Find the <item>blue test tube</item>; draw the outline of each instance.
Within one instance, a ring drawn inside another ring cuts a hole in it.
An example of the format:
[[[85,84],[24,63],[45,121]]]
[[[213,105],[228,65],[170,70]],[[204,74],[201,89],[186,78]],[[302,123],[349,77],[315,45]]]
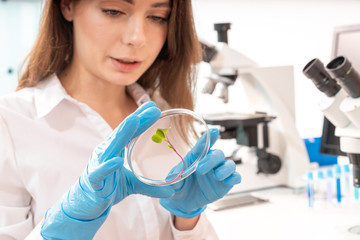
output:
[[[333,195],[333,172],[331,168],[328,168],[326,171],[327,180],[326,197],[327,202],[330,204],[332,203]]]
[[[311,209],[314,205],[314,182],[313,175],[312,171],[308,171],[307,174],[307,184],[308,196],[309,206]]]
[[[341,182],[340,177],[341,179],[341,170],[340,166],[336,164],[334,167],[335,172],[336,184],[336,192],[337,202],[340,203],[341,203]]]
[[[319,169],[317,171],[317,183],[318,188],[315,190],[318,191],[319,198],[323,200],[326,199],[326,179],[325,179],[323,170]]]
[[[350,197],[350,177],[351,173],[350,172],[350,168],[349,164],[346,164],[342,167],[344,167],[344,172],[345,188],[345,192],[347,197]]]

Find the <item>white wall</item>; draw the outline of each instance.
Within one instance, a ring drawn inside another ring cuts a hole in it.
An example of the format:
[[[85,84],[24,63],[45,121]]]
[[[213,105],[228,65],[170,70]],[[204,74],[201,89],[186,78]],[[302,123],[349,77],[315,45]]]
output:
[[[16,86],[20,64],[32,46],[38,30],[41,8],[40,0],[22,1],[18,0],[18,1],[11,0],[9,1],[0,1],[0,95],[13,91]],[[14,71],[10,74],[8,72],[9,68]]]
[[[331,56],[333,27],[345,25],[360,24],[360,0],[350,0],[220,0],[192,0],[196,25],[199,35],[214,43],[217,41],[217,33],[213,29],[213,23],[229,22],[233,24],[228,33],[230,47],[235,49],[252,59],[261,66],[294,65],[294,73],[296,92],[295,98],[297,126],[300,134],[303,138],[321,136],[323,116],[317,107],[317,100],[320,94],[311,81],[303,76],[302,71],[307,62],[316,57],[326,63],[330,62]],[[220,100],[217,106],[221,108]]]

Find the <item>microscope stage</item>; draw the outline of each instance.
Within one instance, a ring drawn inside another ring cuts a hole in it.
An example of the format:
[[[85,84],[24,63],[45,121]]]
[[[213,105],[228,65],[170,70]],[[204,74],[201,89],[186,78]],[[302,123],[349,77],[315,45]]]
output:
[[[228,112],[226,113],[204,114],[203,117],[206,123],[212,125],[220,125],[225,127],[226,128],[233,128],[239,126],[255,126],[259,124],[260,123],[265,123],[269,122],[275,118],[276,117],[270,116],[269,116],[265,113],[256,113],[252,114],[234,113]]]

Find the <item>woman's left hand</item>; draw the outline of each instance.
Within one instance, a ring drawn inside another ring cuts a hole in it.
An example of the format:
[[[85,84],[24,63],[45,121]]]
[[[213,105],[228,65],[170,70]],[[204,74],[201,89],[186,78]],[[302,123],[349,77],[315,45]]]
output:
[[[241,182],[241,176],[236,170],[236,166],[233,160],[225,159],[224,153],[220,150],[210,150],[206,156],[199,163],[195,172],[184,180],[172,185],[176,193],[172,197],[165,199],[160,199],[160,203],[163,207],[176,216],[184,218],[192,218],[198,215],[206,209],[206,205],[221,198],[230,191],[233,186]],[[203,135],[192,150],[185,156],[184,160],[186,165],[192,164],[195,160],[200,151],[199,151],[204,145],[205,139],[205,135]],[[219,133],[217,129],[210,129],[210,147],[215,143],[219,136]],[[171,175],[180,171],[183,165],[177,165],[170,173]]]

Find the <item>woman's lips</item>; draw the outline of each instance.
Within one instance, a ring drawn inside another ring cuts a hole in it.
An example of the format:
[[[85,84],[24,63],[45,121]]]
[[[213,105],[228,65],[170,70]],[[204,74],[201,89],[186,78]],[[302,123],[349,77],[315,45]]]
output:
[[[121,72],[126,72],[126,73],[134,71],[140,66],[141,62],[136,60],[126,59],[122,59],[112,58],[111,56],[111,60],[116,69],[117,69]]]

